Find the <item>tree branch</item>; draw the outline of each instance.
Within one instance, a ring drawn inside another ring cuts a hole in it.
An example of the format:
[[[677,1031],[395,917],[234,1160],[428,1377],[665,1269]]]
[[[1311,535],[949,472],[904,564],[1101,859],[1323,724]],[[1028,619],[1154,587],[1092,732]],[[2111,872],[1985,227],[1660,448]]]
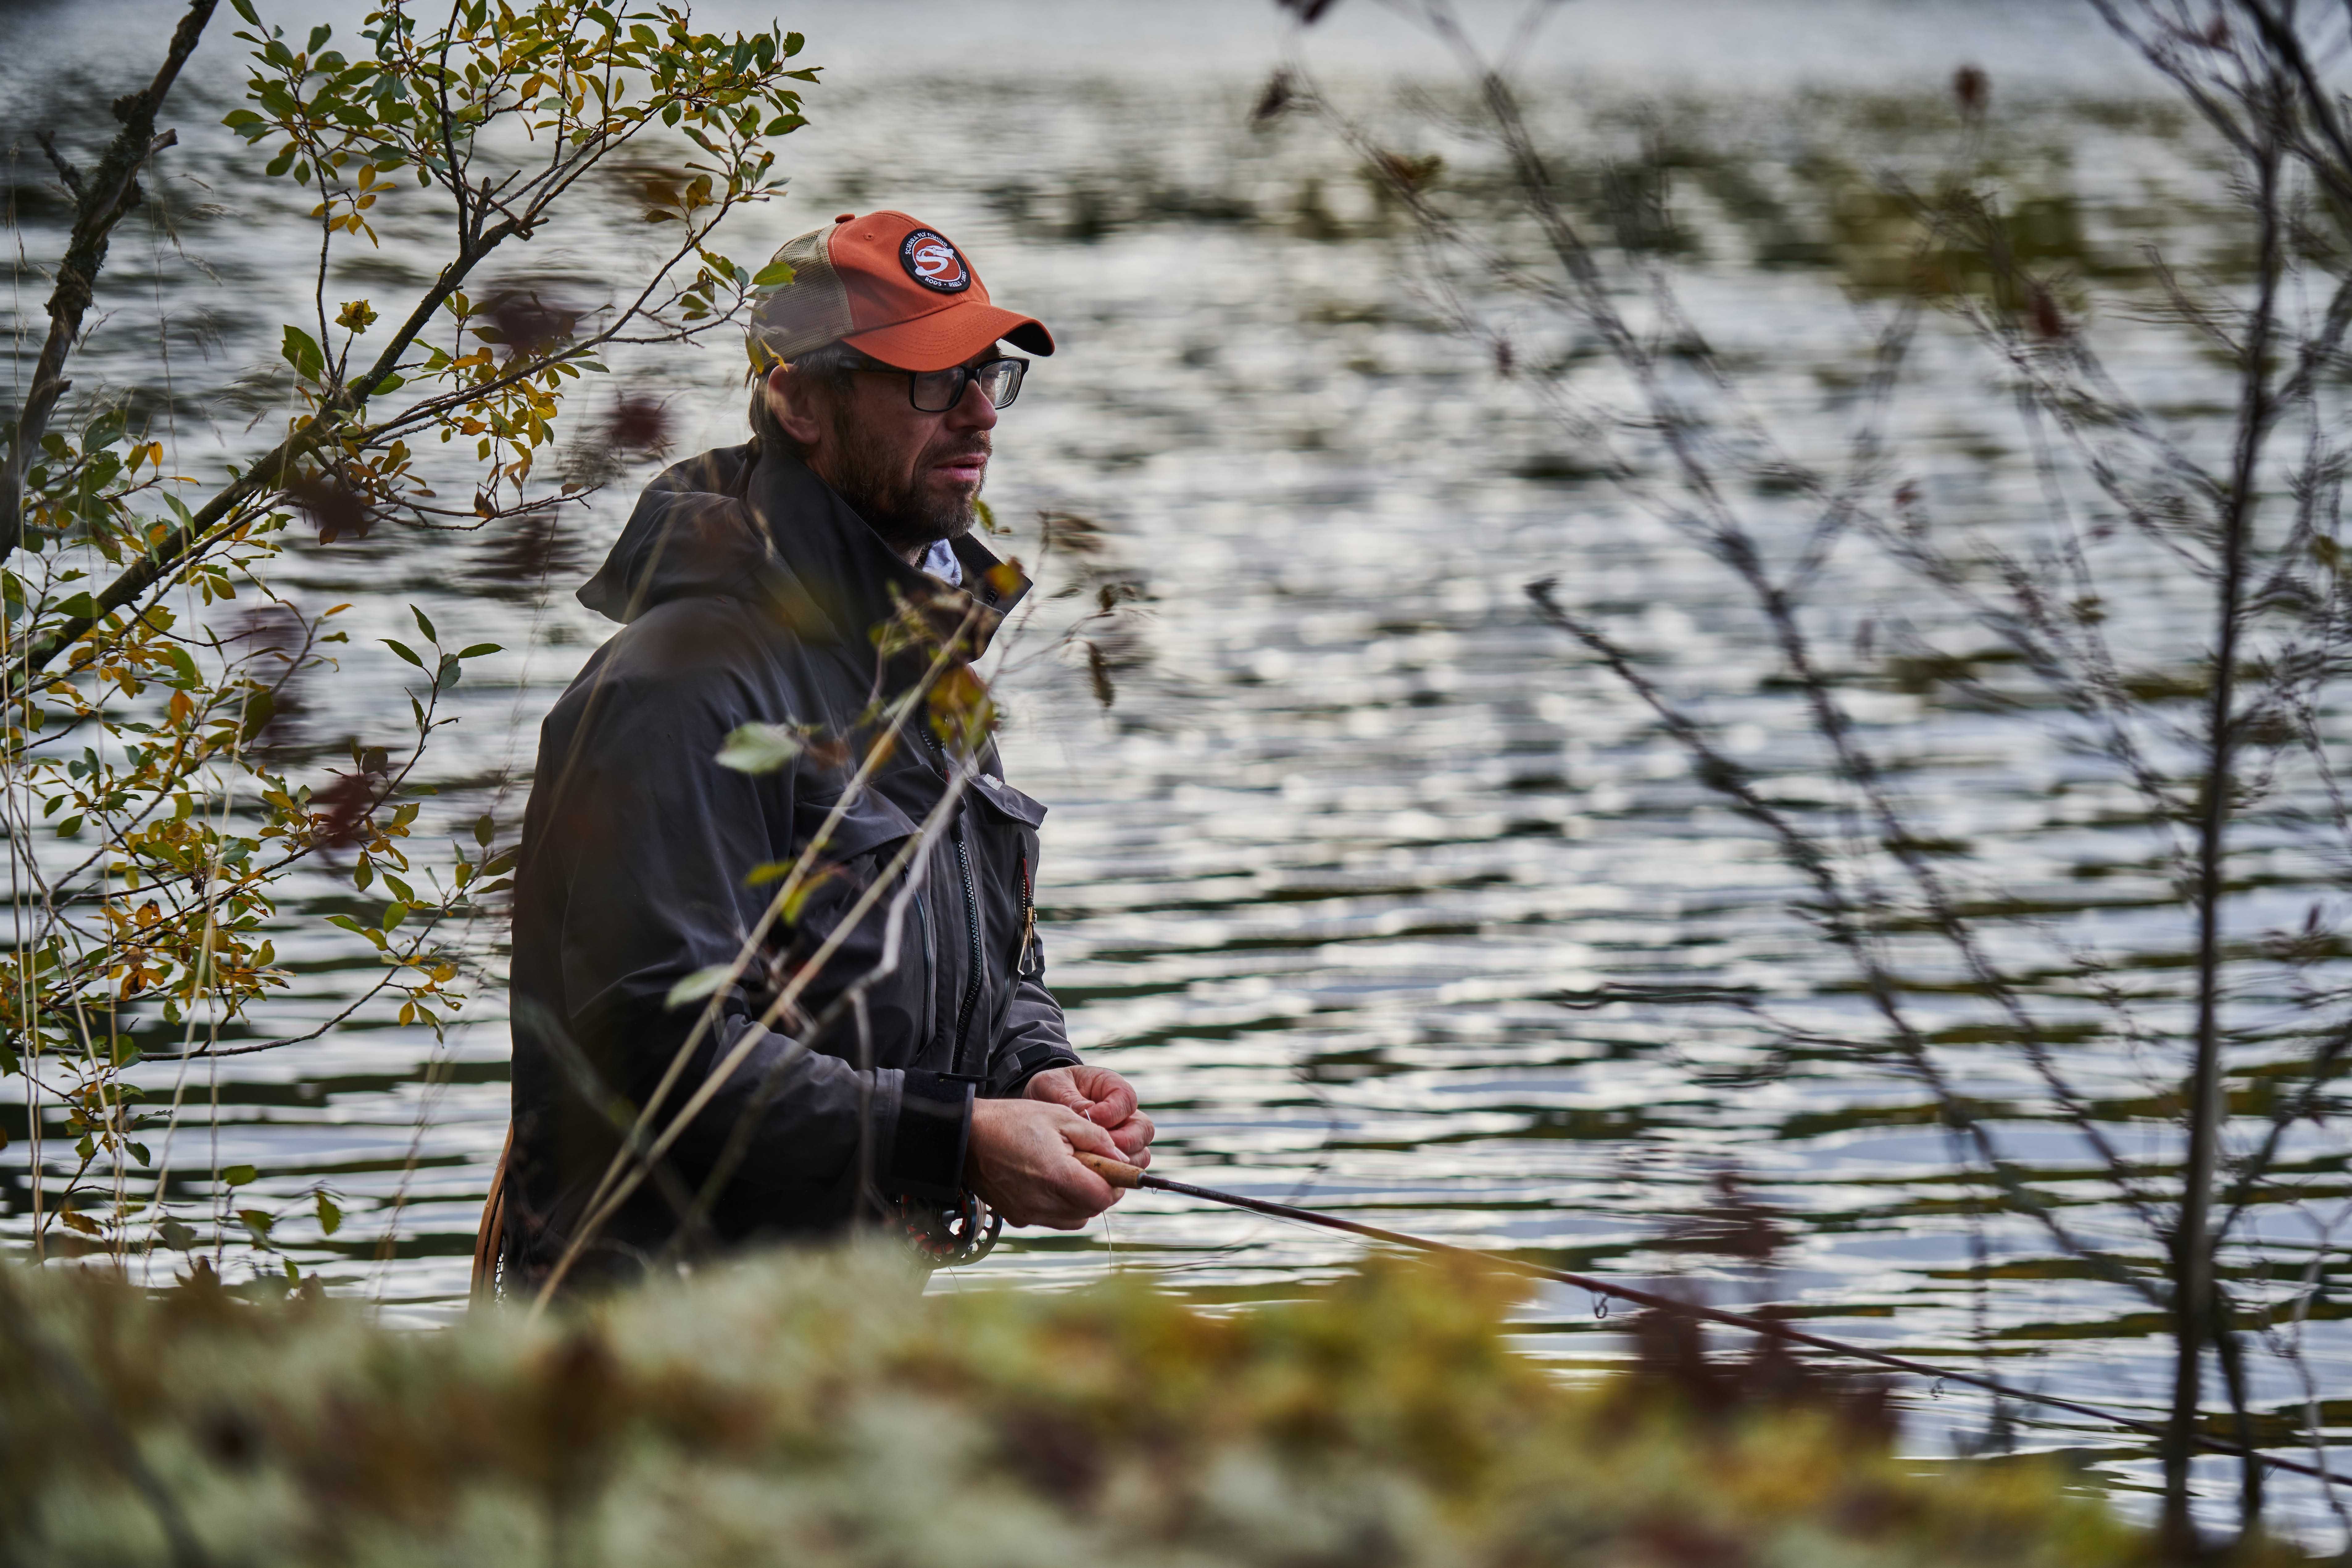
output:
[[[65,620],[28,650],[21,679],[28,690],[36,675],[101,620],[205,550],[220,536],[246,519],[237,512],[244,502],[281,489],[294,465],[334,434],[343,416],[362,406],[376,386],[392,374],[401,356],[480,260],[516,228],[503,222],[446,268],[370,369],[323,405],[273,450],[262,457],[179,527],[148,547],[144,555],[94,597],[95,615]]]
[[[93,298],[96,279],[105,260],[112,229],[143,198],[135,177],[152,154],[177,140],[173,133],[155,134],[154,119],[184,62],[194,50],[217,0],[192,0],[173,35],[163,65],[148,87],[117,100],[112,108],[122,127],[87,181],[60,156],[47,133],[39,140],[77,198],[76,220],[47,308],[50,326],[0,470],[0,562],[15,552],[22,539],[24,478],[58,399],[70,385],[62,373]]]

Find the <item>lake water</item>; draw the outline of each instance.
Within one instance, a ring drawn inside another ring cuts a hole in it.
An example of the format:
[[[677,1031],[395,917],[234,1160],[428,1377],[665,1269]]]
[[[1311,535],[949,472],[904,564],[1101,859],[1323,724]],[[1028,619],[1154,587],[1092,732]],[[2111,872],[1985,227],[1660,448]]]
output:
[[[1827,1038],[1870,1030],[1843,962],[1785,908],[1791,879],[1749,827],[1711,802],[1631,694],[1530,615],[1524,587],[1538,576],[1647,649],[1676,689],[1705,692],[1733,751],[1793,792],[1820,766],[1736,587],[1593,467],[1517,378],[1446,329],[1424,258],[1311,115],[1253,129],[1248,110],[1294,39],[1267,6],[990,5],[826,5],[786,16],[832,77],[781,153],[795,194],[745,220],[731,254],[748,259],[841,209],[903,206],[968,247],[999,300],[1042,315],[1063,342],[1001,426],[989,500],[1029,560],[1045,509],[1099,521],[1113,569],[1147,587],[1107,711],[1050,638],[1084,601],[1046,598],[1003,676],[1011,776],[1051,806],[1040,908],[1055,985],[1083,1049],[1133,1078],[1160,1124],[1164,1173],[1640,1282],[1674,1271],[1726,1300],[1792,1302],[1820,1331],[1957,1361],[1987,1335],[2005,1378],[2121,1408],[2161,1405],[2169,1351],[2145,1313],[2011,1219],[1976,1222],[1919,1088],[1833,1047],[1783,1052],[1740,997]],[[1993,73],[1992,163],[2052,215],[2080,268],[2127,289],[2144,240],[2226,268],[2211,158],[2089,17],[2046,7],[1856,4],[1571,7],[1528,64],[1546,132],[1590,168],[1672,143],[1668,195],[1690,312],[1793,447],[1832,444],[1849,420],[1873,262],[1850,205],[1875,170],[1932,165],[1954,65]],[[331,1240],[296,1215],[278,1237],[301,1267],[411,1322],[443,1321],[463,1303],[473,1229],[508,1115],[499,931],[467,933],[486,981],[446,1042],[376,1017],[291,1049],[142,1074],[181,1110],[162,1162],[186,1205],[223,1164],[261,1169],[239,1201],[299,1205],[323,1181],[350,1216]],[[422,606],[451,646],[491,640],[425,770],[442,789],[425,826],[520,822],[539,716],[609,626],[572,602],[650,469],[626,475],[552,538],[397,533],[288,552],[273,580],[299,605],[355,602],[344,668],[307,687],[291,771],[321,778],[349,737],[395,739],[404,668],[378,646]],[[316,256],[289,191],[254,184],[216,121],[235,78],[226,16],[173,104],[184,144],[164,164],[173,230],[124,229],[81,386],[152,384],[161,312],[175,400],[158,405],[181,472],[253,450],[285,394],[268,371]],[[1909,757],[1905,787],[1942,833],[1987,845],[1986,872],[2076,936],[2161,967],[2189,942],[2145,830],[2034,716],[1972,711],[1896,673],[1853,691],[1872,735]],[[1280,1297],[1358,1256],[1346,1238],[1147,1194],[1076,1237],[1013,1236],[969,1279],[1068,1285],[1135,1268],[1217,1302]],[[0,17],[0,89],[27,250],[58,248],[30,130],[90,125],[88,104],[152,67],[169,6],[16,6]],[[2012,405],[1960,331],[1932,325],[1892,429],[1948,516],[1998,532],[2034,511],[2041,495]],[[2152,1250],[1998,1047],[1951,1046],[1967,1091],[2021,1109],[2000,1131],[2086,1232],[2142,1257]],[[1446,79],[1383,13],[1343,5],[1308,43],[1339,99],[1414,147],[1444,140],[1402,84]],[[681,453],[741,438],[740,359],[725,342],[625,361],[623,379],[667,401]],[[642,262],[647,240],[616,186],[608,204],[508,264],[542,288],[594,304]],[[1726,1170],[1781,1212],[1791,1239],[1769,1279],[1673,1248],[1675,1222],[1713,1209]],[[2192,420],[2227,378],[2171,336],[2116,313],[2098,321],[2123,373]],[[2261,1216],[2273,1266],[2298,1270],[2343,1193],[2340,1140],[2296,1152],[2306,1191]],[[1558,1289],[1528,1309],[1528,1346],[1573,1373],[1624,1349],[1582,1292]],[[279,944],[301,975],[268,1032],[332,1016],[372,971],[312,933]],[[2135,1063],[2111,1048],[2073,1063],[2135,1152],[2168,1157]],[[393,227],[330,291],[395,299],[434,266],[430,231]],[[2023,1412],[2022,1445],[2069,1447],[2127,1487],[2152,1474],[2143,1445]],[[1906,1386],[1913,1447],[1941,1454],[1986,1428],[1983,1399]],[[2266,921],[2333,888],[2325,867],[2281,851],[2238,917]],[[2318,1322],[2308,1359],[2334,1422],[2352,1422],[2352,1347]],[[2194,654],[2151,565],[2135,626],[2151,661]],[[1841,563],[1848,620],[1907,591],[1865,553]],[[26,1126],[14,1102],[0,1234],[26,1236]],[[1574,341],[1525,319],[1522,363],[1580,353]],[[2285,1409],[2302,1387],[2265,1359],[2257,1397]],[[320,873],[295,902],[339,908],[351,889]],[[37,319],[47,285],[19,278],[12,323]],[[2288,1493],[2288,1515],[2324,1532],[2317,1500]],[[1958,997],[1929,1020],[1958,1028],[1979,1016]],[[1610,396],[1599,362],[1567,384]]]

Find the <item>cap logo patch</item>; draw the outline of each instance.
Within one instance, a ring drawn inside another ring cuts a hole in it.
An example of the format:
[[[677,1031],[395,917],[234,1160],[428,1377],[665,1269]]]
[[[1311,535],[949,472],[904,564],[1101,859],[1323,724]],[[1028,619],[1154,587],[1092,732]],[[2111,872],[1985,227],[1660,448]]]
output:
[[[907,236],[900,247],[901,265],[915,281],[932,290],[948,293],[962,292],[971,285],[971,275],[957,249],[940,234],[927,229],[916,229]]]

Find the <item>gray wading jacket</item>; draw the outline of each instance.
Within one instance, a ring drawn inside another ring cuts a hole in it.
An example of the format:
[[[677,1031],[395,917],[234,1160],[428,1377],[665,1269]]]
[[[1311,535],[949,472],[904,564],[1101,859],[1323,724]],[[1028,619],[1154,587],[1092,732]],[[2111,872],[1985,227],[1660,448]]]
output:
[[[672,986],[706,967],[730,963],[778,888],[753,872],[789,864],[812,842],[875,731],[858,728],[874,692],[906,689],[929,664],[932,648],[916,647],[880,664],[873,634],[898,604],[926,605],[932,624],[954,627],[975,604],[887,550],[864,520],[797,459],[745,446],[703,453],[649,485],[605,563],[578,596],[625,626],[585,665],[542,726],[516,884],[511,991],[513,1145],[508,1182],[505,1264],[526,1285],[553,1266],[620,1140],[688,1037],[701,1004],[666,1005]],[[946,1200],[959,1192],[975,1093],[1012,1097],[1045,1068],[1074,1062],[1031,914],[1044,807],[1003,783],[992,746],[948,827],[929,846],[887,967],[886,934],[913,867],[894,882],[800,997],[797,1019],[778,1022],[585,1250],[570,1278],[583,1281],[629,1277],[667,1252],[840,1232],[873,1199]],[[667,1124],[805,964],[947,789],[947,765],[920,711],[821,856],[828,870],[789,922],[778,922],[742,984],[723,996],[721,1025],[698,1044],[654,1127]],[[848,747],[813,746],[782,768],[756,775],[714,761],[730,731],[752,722],[814,726]],[[955,542],[976,599],[982,641],[1028,586],[970,538]],[[863,978],[863,1043],[852,984]]]

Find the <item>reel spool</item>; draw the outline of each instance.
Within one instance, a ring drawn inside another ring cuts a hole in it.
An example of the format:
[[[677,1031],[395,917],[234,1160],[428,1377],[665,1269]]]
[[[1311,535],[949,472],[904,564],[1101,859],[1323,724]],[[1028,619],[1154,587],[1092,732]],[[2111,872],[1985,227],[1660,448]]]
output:
[[[978,1261],[991,1252],[1002,1230],[1003,1217],[974,1194],[964,1193],[951,1205],[927,1204],[902,1197],[898,1202],[899,1221],[909,1244],[927,1265],[934,1268],[961,1266]]]

